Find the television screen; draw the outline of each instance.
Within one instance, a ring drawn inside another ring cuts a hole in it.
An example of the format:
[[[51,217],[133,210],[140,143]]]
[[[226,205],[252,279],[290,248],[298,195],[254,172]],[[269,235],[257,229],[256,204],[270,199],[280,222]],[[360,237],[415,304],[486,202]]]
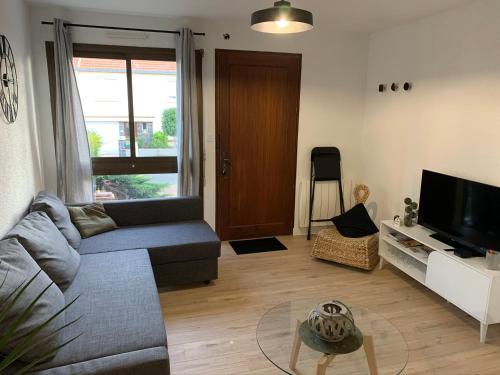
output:
[[[437,232],[441,235],[466,246],[472,247],[477,251],[484,253],[485,249],[493,249],[500,250],[500,188],[438,173],[424,170],[422,177],[418,223]]]

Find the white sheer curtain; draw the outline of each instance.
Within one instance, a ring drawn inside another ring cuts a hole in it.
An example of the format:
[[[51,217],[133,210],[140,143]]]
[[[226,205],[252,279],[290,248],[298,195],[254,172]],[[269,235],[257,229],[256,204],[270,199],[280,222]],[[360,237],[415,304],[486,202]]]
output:
[[[195,196],[199,195],[200,183],[200,152],[198,114],[197,107],[196,76],[195,51],[193,33],[190,29],[184,28],[179,31],[180,33],[177,39],[176,51],[177,69],[177,136],[178,158],[178,194],[181,196]]]
[[[54,19],[54,52],[56,76],[56,134],[55,141],[56,145],[57,185],[58,195],[64,202],[75,203],[89,202],[93,200],[92,172],[88,141],[82,107],[73,66],[73,57],[72,40],[69,28],[64,26],[64,21],[60,19]]]

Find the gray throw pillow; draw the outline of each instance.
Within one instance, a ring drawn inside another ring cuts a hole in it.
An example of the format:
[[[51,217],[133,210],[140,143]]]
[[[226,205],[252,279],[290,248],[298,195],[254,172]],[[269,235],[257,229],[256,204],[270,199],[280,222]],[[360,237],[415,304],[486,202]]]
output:
[[[76,227],[72,224],[68,210],[62,201],[54,195],[48,192],[43,191],[38,194],[31,206],[31,211],[41,211],[46,213],[74,249],[78,249],[81,242],[81,237]]]
[[[59,289],[40,268],[16,239],[8,239],[0,241],[0,285],[4,282],[0,290],[0,306],[5,306],[12,298],[6,299],[18,286],[28,281],[35,275],[40,272],[33,282],[28,286],[0,323],[0,333],[5,334],[11,325],[36,298],[45,288],[51,285],[38,301],[34,305],[33,309],[8,341],[7,346],[2,349],[0,353],[4,355],[8,353],[30,332],[43,324],[60,311],[65,305],[64,296]],[[65,324],[65,316],[64,311],[48,324],[35,336],[36,340],[46,339],[39,345],[22,356],[20,360],[28,362],[38,358],[41,354],[57,347],[65,341],[62,332],[49,336]]]
[[[7,234],[6,238],[17,238],[20,243],[28,252],[46,274],[63,290],[68,287],[78,272],[80,261],[80,256],[78,252],[74,250],[45,212],[36,211],[29,214],[24,218]]]

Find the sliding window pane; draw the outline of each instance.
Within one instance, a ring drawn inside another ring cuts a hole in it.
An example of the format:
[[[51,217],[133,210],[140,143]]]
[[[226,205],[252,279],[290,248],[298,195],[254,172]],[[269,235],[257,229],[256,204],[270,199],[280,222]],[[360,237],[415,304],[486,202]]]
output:
[[[176,156],[176,71],[176,63],[172,61],[138,60],[132,60],[132,74],[136,145],[136,156],[141,157]]]
[[[97,201],[116,200],[141,199],[172,197],[177,196],[177,174],[139,174],[135,175],[108,175],[94,176],[95,198]]]
[[[130,140],[127,83],[126,60],[93,58],[74,58],[73,61],[85,119],[89,141],[91,157],[125,157],[130,156]]]

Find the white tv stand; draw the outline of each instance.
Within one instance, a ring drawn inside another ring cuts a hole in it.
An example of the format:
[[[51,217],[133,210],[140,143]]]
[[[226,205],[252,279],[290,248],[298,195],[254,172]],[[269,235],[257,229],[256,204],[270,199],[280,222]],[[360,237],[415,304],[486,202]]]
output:
[[[395,226],[392,220],[381,222],[379,243],[380,267],[381,269],[385,261],[398,268],[476,319],[480,322],[480,343],[486,342],[487,329],[490,324],[500,323],[500,271],[493,271],[486,269],[484,257],[463,259],[454,255],[452,251],[445,251],[449,246],[430,237],[433,232],[419,225],[411,227]],[[397,232],[401,233],[435,250],[427,258],[415,253],[386,235]]]

